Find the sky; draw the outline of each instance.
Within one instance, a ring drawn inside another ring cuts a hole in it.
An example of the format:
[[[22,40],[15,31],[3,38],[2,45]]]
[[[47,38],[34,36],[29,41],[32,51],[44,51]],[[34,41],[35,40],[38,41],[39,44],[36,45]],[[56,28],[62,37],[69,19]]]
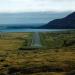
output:
[[[75,11],[75,0],[0,0],[0,13],[5,12],[9,13],[20,12],[41,12],[52,11],[60,12],[64,11],[62,12],[67,11]]]

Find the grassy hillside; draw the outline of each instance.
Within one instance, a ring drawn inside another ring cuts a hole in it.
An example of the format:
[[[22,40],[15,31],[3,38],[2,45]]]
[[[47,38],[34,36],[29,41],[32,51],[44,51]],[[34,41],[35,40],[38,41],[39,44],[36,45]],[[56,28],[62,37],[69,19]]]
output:
[[[40,33],[41,42],[43,46],[41,49],[36,49],[38,48],[34,49],[30,49],[31,48],[30,45],[31,44],[32,36],[33,33],[0,33],[0,75],[72,75],[73,72],[75,75],[74,69],[75,71],[75,41],[74,43],[75,39],[75,32],[73,31],[69,31],[67,32],[50,32],[52,33],[48,32],[48,33],[46,32]],[[29,50],[28,48],[29,47]]]

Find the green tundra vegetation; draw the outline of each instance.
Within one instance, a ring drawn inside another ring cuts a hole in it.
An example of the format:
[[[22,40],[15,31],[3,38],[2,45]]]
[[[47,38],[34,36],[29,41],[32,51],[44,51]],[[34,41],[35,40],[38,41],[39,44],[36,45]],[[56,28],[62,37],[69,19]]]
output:
[[[41,34],[42,40],[41,38],[42,41],[42,45],[43,43],[44,48],[49,49],[53,49],[66,48],[75,48],[75,35],[74,31],[65,31],[67,32],[63,31],[65,32],[53,32],[49,33],[51,32],[46,33],[46,32]]]
[[[31,45],[32,37],[33,33],[26,33],[22,32],[16,33],[18,32],[12,33],[2,33],[1,31],[0,36],[0,75],[75,75],[75,31],[65,31],[61,32],[41,32],[39,33],[41,41],[42,47],[42,48],[37,49],[36,47],[35,49],[31,47]]]

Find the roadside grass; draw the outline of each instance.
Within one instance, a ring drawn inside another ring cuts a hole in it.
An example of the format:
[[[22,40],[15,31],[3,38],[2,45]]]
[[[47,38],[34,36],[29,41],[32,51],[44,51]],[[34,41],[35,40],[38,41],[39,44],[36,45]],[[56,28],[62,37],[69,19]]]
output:
[[[47,72],[51,75],[53,75],[55,74],[53,73],[54,74],[50,74],[50,72],[54,72],[58,72],[59,73],[54,73],[56,74],[54,75],[61,75],[63,74],[60,72],[69,72],[75,69],[75,52],[55,52],[45,51],[41,50],[43,51],[12,51],[8,52],[6,50],[6,52],[4,51],[0,52],[0,73],[5,73],[6,75],[10,74],[20,73],[20,75],[25,74],[25,75],[29,74],[32,75],[30,74],[34,75],[38,75],[42,74],[41,75],[45,74],[46,75],[45,73]],[[13,72],[10,71],[12,70]],[[17,75],[19,74],[15,74]]]
[[[31,75],[64,75],[66,73],[62,72],[58,73],[59,72],[49,72],[43,73],[44,72],[40,73],[30,74]]]
[[[68,33],[40,33],[41,37],[43,40],[41,40],[43,45],[43,46],[47,47],[45,49],[41,48],[43,49],[28,50],[24,49],[25,50],[18,49],[20,48],[29,46],[27,44],[28,39],[30,39],[32,35],[32,33],[0,33],[0,75],[66,75],[66,72],[71,72],[69,71],[75,70],[75,43],[72,42],[72,46],[70,43],[71,43],[72,39],[73,41],[75,37],[75,35],[72,31],[70,34],[70,32]],[[64,46],[63,40],[66,40],[66,43],[64,44],[68,44],[69,43],[71,45],[67,46]],[[58,40],[58,44],[54,43],[55,42],[57,42]],[[57,45],[59,45],[60,43],[61,45],[60,47]],[[57,39],[56,41],[53,39]],[[56,45],[58,46],[58,47],[56,47]],[[52,45],[50,44],[53,43]],[[43,38],[42,37],[43,35]],[[62,42],[59,42],[60,41]]]
[[[27,44],[27,41],[29,37],[30,39],[29,35],[30,37],[31,33],[0,33],[0,50],[16,50],[22,46],[24,41],[25,44]]]
[[[41,41],[44,47],[44,49],[54,49],[67,48],[65,47],[70,48],[74,48],[75,50],[75,33],[71,31],[68,31],[64,32],[45,32],[41,33]]]

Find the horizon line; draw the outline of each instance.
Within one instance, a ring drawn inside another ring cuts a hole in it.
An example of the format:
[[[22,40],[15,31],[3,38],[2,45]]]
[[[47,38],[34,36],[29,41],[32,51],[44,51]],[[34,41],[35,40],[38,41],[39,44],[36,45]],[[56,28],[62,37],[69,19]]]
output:
[[[53,13],[58,13],[71,12],[75,12],[75,11],[28,11],[22,12],[23,11],[19,12],[0,12],[0,13],[4,14],[3,13],[11,14],[18,13],[46,13],[53,12],[51,13],[55,12]]]

